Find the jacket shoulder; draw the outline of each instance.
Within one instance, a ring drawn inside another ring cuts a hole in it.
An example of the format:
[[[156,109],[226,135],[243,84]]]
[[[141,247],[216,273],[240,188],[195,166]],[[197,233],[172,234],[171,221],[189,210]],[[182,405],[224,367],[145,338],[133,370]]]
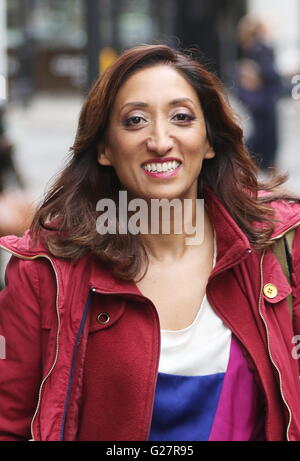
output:
[[[50,256],[50,253],[44,241],[43,237],[35,238],[33,234],[28,230],[20,237],[13,235],[8,235],[0,238],[0,248],[7,251],[12,254],[22,257],[27,258],[31,258],[36,256],[40,254]]]
[[[270,199],[270,201],[264,201],[265,205],[273,209],[275,213],[274,214],[274,220],[275,218],[274,226],[273,239],[283,234],[292,228],[296,228],[300,226],[300,201],[294,200],[292,199],[280,198],[277,199]],[[266,199],[268,194],[261,192],[258,196]]]
[[[37,273],[38,280],[44,279],[47,280],[49,277],[49,272],[54,273],[61,288],[74,280],[74,274],[89,274],[89,269],[93,260],[88,255],[84,255],[77,259],[71,259],[54,256],[47,247],[42,234],[41,238],[35,238],[29,230],[21,237],[11,235],[0,238],[0,247],[12,255],[10,262],[6,268],[14,267],[13,271],[8,270],[6,274],[21,270],[30,277],[33,272]]]

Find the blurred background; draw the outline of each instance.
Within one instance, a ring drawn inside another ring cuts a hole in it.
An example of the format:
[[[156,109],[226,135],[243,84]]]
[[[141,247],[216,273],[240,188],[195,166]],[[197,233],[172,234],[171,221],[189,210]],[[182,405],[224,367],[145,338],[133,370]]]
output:
[[[80,108],[87,91],[98,76],[124,49],[142,43],[164,43],[178,48],[197,47],[203,55],[203,60],[223,81],[242,125],[253,156],[261,168],[261,176],[267,175],[274,169],[290,173],[288,188],[300,194],[300,0],[209,0],[76,0],[0,0],[0,234],[19,233],[28,225],[25,210],[31,210],[30,204],[39,202],[50,180],[64,164],[70,147],[73,143]]]

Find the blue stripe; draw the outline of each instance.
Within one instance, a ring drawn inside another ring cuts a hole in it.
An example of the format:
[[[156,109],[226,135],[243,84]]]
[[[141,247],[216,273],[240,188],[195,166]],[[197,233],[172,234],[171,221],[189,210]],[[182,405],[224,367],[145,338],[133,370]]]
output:
[[[87,317],[92,301],[93,295],[93,291],[91,290],[85,305],[83,314],[79,329],[76,338],[73,351],[71,366],[69,381],[65,402],[64,409],[64,413],[60,433],[60,441],[64,441],[64,433],[67,413],[71,392],[72,385],[74,374],[76,357],[79,343],[83,330]]]
[[[216,412],[221,391],[223,384],[225,373],[219,373],[211,375],[201,376],[182,376],[159,373],[156,390],[152,423],[149,440],[156,441],[208,441]]]

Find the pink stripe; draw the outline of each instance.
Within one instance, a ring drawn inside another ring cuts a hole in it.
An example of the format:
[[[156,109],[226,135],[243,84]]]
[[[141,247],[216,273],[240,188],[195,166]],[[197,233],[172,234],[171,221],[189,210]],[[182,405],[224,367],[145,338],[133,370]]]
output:
[[[228,366],[221,393],[209,440],[212,441],[246,441],[263,440],[263,419],[262,400],[252,373],[249,369],[247,361],[243,355],[238,341],[232,334],[232,339]]]

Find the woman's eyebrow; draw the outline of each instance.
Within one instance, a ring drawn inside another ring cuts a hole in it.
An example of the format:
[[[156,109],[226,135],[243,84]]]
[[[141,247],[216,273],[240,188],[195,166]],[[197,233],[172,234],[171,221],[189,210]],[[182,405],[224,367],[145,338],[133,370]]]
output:
[[[141,107],[149,107],[149,105],[147,103],[138,101],[132,101],[134,102],[129,102],[125,104],[121,107],[121,111],[122,110],[126,107],[128,106]]]
[[[133,102],[128,102],[121,107],[121,110],[128,106],[141,107],[146,108],[144,107],[149,107],[149,104],[141,101],[131,101]],[[195,105],[191,98],[186,97],[182,97],[184,98],[177,98],[169,102],[170,107],[171,106],[176,105],[180,103],[189,102]]]
[[[182,97],[184,98],[178,98],[174,100],[173,100],[168,104],[172,105],[176,105],[180,103],[189,102],[193,104],[194,106],[195,104],[192,99],[191,99],[187,97]]]

